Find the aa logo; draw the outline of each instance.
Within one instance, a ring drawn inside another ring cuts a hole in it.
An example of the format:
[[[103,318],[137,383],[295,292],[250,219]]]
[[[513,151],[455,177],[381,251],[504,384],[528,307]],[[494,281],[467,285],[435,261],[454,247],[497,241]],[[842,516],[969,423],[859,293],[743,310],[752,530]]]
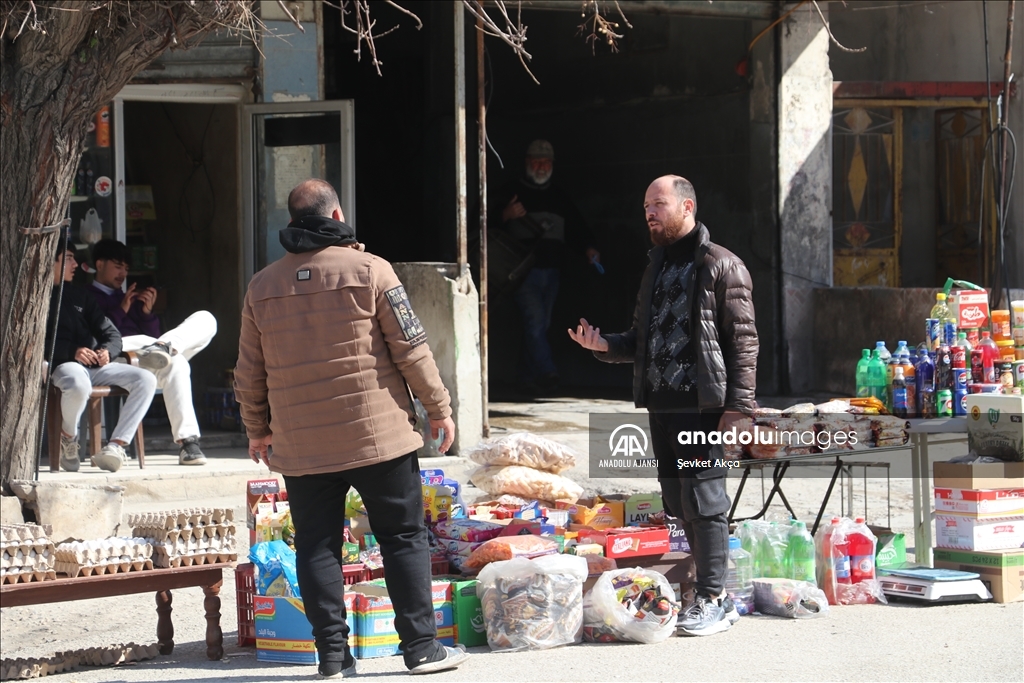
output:
[[[625,424],[616,428],[609,437],[609,448],[613,457],[617,455],[626,458],[645,458],[648,445],[648,437],[642,429],[632,424]]]

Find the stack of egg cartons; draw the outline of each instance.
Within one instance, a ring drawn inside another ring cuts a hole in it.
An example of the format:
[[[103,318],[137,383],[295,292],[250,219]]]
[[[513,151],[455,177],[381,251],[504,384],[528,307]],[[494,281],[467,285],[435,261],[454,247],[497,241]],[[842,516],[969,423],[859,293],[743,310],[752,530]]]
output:
[[[154,568],[151,558],[154,549],[147,538],[110,538],[97,540],[68,542],[58,545],[55,551],[55,568],[57,572],[71,577],[99,575],[141,570]]]
[[[233,522],[233,510],[217,508],[192,508],[152,513],[144,513],[130,516],[128,522],[132,527],[134,535],[147,537],[153,545],[153,560],[156,567],[165,568],[208,564],[238,560],[234,545],[235,529]]]
[[[49,537],[51,527],[32,524],[0,525],[0,583],[13,583],[55,579],[54,562],[54,546]]]

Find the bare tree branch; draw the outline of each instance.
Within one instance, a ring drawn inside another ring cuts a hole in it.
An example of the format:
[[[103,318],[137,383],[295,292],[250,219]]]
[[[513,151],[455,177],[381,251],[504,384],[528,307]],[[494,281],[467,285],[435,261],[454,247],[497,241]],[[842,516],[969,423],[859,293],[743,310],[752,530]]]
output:
[[[850,53],[861,53],[867,50],[867,46],[856,49],[849,48],[841,44],[832,33],[827,21],[824,16],[816,0],[811,0],[833,44],[843,51]]]
[[[401,12],[406,14],[413,18],[417,22],[416,29],[419,30],[423,28],[423,23],[416,14],[401,6],[392,0],[385,0],[386,4],[390,5]]]
[[[583,0],[582,13],[584,20],[578,28],[581,35],[587,30],[589,24],[590,32],[584,40],[591,45],[593,54],[598,40],[606,43],[612,52],[618,52],[618,40],[624,37],[623,33],[618,33],[620,23],[611,21],[603,16],[599,0]],[[624,15],[618,0],[612,0],[616,10],[623,22],[628,28],[633,28]],[[591,12],[593,16],[588,16]]]
[[[299,32],[305,33],[305,29],[297,19],[292,14],[285,4],[283,0],[277,0],[277,3],[284,12],[295,26],[301,31]]]

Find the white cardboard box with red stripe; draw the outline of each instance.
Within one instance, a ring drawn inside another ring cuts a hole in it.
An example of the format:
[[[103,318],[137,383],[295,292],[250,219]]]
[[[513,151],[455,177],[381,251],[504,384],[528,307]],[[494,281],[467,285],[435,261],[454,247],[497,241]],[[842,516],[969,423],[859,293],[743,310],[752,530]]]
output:
[[[1013,517],[1024,516],[1024,488],[996,489],[963,489],[934,487],[935,511],[953,513],[960,515],[994,517]]]
[[[937,512],[935,516],[936,537],[936,546],[940,548],[978,551],[1010,549],[1024,547],[1024,516],[990,518]]]

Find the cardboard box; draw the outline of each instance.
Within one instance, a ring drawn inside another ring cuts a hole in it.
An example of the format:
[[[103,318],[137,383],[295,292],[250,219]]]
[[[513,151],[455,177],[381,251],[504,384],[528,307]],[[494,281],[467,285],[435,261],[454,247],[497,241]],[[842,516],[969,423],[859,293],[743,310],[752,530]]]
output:
[[[905,539],[904,533],[895,533],[890,528],[868,525],[869,530],[877,537],[875,564],[879,568],[895,568],[902,567],[907,561]]]
[[[348,590],[355,595],[355,638],[350,636],[349,643],[353,656],[358,659],[374,658],[394,655],[400,653],[399,638],[394,626],[395,615],[392,603],[383,580],[355,584]],[[433,581],[432,586],[432,595],[439,641],[446,645],[454,645],[454,625],[451,596],[452,584],[446,581]]]
[[[1010,549],[997,551],[975,552],[939,549],[934,549],[934,567],[974,572],[978,573],[992,594],[995,602],[1006,603],[1024,600],[1024,549]]]
[[[968,442],[970,450],[981,456],[990,456],[1012,461],[1024,461],[1024,396],[1000,394],[970,394],[966,400]]]
[[[970,517],[962,515],[935,514],[936,547],[949,549],[970,550],[998,550],[1020,548],[1024,543],[1024,517],[997,518],[993,519]]]
[[[625,523],[625,500],[617,500],[611,497],[603,497],[599,496],[591,499],[581,499],[574,504],[562,502],[556,502],[556,508],[568,510],[571,523],[598,529],[604,529],[622,527]]]
[[[274,503],[281,491],[280,483],[277,478],[265,478],[267,479],[249,480],[246,484],[246,524],[249,531],[250,546],[256,544],[256,521],[258,513],[258,506],[262,503]]]
[[[625,526],[635,526],[649,522],[650,515],[655,514],[664,510],[663,502],[660,494],[654,493],[647,493],[645,494],[635,494],[629,497],[625,503]]]
[[[936,511],[952,513],[969,516],[1007,517],[1024,516],[1024,488],[1010,489],[957,489],[936,487],[934,491]]]
[[[496,523],[501,524],[505,524],[506,528],[499,534],[499,537],[531,534],[536,536],[549,535],[553,536],[555,532],[555,526],[536,521],[512,518],[507,520],[491,520]]]
[[[1016,489],[1024,487],[1024,463],[1018,462],[970,464],[943,462],[935,462],[933,466],[933,485],[938,488],[965,489]]]
[[[669,531],[670,553],[690,553],[690,547],[682,525],[682,521],[676,518],[666,517],[666,525]]]
[[[989,313],[988,293],[984,291],[962,289],[952,291],[948,298],[948,304],[951,312],[957,320],[957,329],[971,329],[988,327]]]
[[[682,596],[691,590],[696,580],[696,573],[695,566],[692,556],[688,553],[674,552],[643,557],[620,563],[620,567],[638,567],[655,571],[663,575],[675,591],[677,600],[682,600]]]
[[[253,596],[254,623],[256,636],[257,661],[299,664],[315,664],[319,662],[310,624],[306,617],[302,600],[297,598]]]
[[[486,629],[482,613],[481,602],[477,594],[477,587],[478,581],[473,580],[467,581],[455,581],[451,582],[454,626],[454,641],[469,647],[487,645]]]

